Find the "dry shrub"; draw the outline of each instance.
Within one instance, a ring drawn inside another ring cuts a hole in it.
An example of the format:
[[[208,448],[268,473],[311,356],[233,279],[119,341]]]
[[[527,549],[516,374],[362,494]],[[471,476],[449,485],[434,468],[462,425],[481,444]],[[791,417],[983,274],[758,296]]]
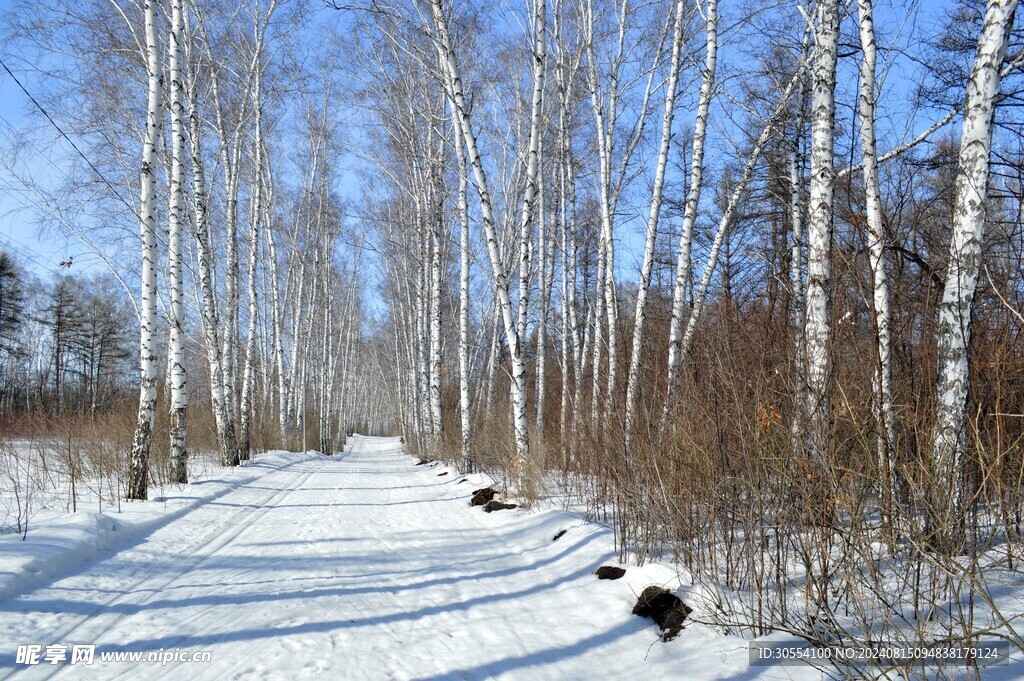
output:
[[[828,417],[828,446],[811,454],[800,415],[804,411],[787,320],[754,302],[711,305],[689,356],[665,430],[658,429],[665,383],[663,353],[653,347],[647,354],[640,428],[627,449],[617,406],[605,413],[602,395],[597,423],[590,418],[590,375],[584,376],[584,403],[574,405],[567,431],[560,432],[560,371],[550,373],[543,434],[531,419],[531,464],[526,495],[545,493],[540,483],[557,471],[562,492],[615,529],[621,555],[638,560],[675,559],[694,586],[691,599],[700,606],[698,616],[731,634],[758,635],[778,629],[820,644],[885,642],[915,646],[974,640],[995,626],[1024,649],[1014,627],[1019,613],[1003,613],[995,603],[999,583],[1020,583],[1024,421],[1024,373],[1019,351],[990,340],[992,329],[978,332],[971,402],[972,430],[966,460],[967,501],[963,528],[932,527],[926,491],[933,486],[930,447],[935,361],[931,343],[897,338],[894,347],[894,391],[897,421],[891,456],[895,466],[895,499],[887,490],[877,451],[879,430],[873,406],[874,357],[871,322],[853,288],[838,297],[834,310],[833,394]],[[499,397],[489,414],[480,409],[473,420],[474,455],[479,465],[507,481],[523,474],[514,467],[514,442],[505,381],[494,388]],[[456,463],[459,457],[457,393],[446,394],[445,434],[436,456]],[[843,668],[845,675],[870,677],[888,671],[885,665]],[[950,533],[963,539],[956,547],[937,545],[930,537]],[[929,673],[953,675],[964,670],[950,668]]]

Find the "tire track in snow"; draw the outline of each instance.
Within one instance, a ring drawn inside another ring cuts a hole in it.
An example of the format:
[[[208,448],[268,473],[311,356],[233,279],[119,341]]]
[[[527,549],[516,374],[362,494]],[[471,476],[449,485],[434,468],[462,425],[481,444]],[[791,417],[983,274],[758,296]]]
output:
[[[386,622],[373,623],[372,628],[387,636],[395,644],[381,649],[376,653],[381,670],[386,670],[390,681],[411,681],[421,675],[403,659],[394,655],[394,650],[400,650],[410,642]],[[257,663],[244,662],[235,666],[229,671],[218,669],[198,669],[194,679],[207,679],[222,681],[226,679],[251,681],[255,679],[277,680],[281,678],[280,670]],[[345,599],[346,616],[352,623],[375,618],[374,610],[381,607],[365,595],[361,597],[349,596]],[[365,454],[367,440],[356,435],[343,455],[323,462],[324,466],[317,470],[316,474],[327,475],[334,474],[333,466]],[[286,637],[281,643],[285,654],[299,655],[303,653],[312,654],[317,644],[312,639],[304,638],[298,644]],[[322,658],[308,662],[304,667],[291,674],[297,675],[303,673],[318,675],[325,673],[326,669],[319,667]],[[342,634],[348,632],[338,632],[341,639],[331,636],[329,657],[334,656],[339,646],[343,647],[351,641]],[[211,624],[218,625],[245,619],[229,614],[215,620],[204,620],[204,629],[209,630]],[[180,677],[180,670],[170,668],[151,678],[177,681]],[[165,647],[173,647],[177,642],[187,641],[187,635],[161,640]],[[249,642],[246,647],[255,648],[254,654],[267,653],[262,643]],[[373,519],[367,518],[360,525],[364,530],[373,527]],[[325,575],[319,575],[310,579],[329,580]],[[322,516],[320,522],[340,519]],[[313,592],[325,588],[329,589],[334,587],[314,586]],[[346,475],[359,475],[359,471],[345,471]],[[390,595],[381,591],[375,593],[379,596]],[[317,539],[311,539],[309,543],[315,545]],[[239,657],[245,658],[245,649]],[[356,584],[355,589],[365,588]],[[345,522],[353,522],[350,516]],[[319,649],[320,656],[325,653]],[[386,542],[379,542],[382,547]]]
[[[252,613],[245,609],[230,608],[222,615],[213,615],[221,604],[214,599],[210,605],[197,609],[188,616],[173,618],[174,631],[182,633],[160,637],[160,648],[170,650],[188,642],[196,631],[211,632],[233,631],[233,626],[251,619]],[[233,657],[241,661],[233,664],[222,661],[209,668],[202,666],[188,667],[192,681],[206,679],[221,681],[228,679],[280,679],[279,670],[262,668],[263,664],[250,662],[267,655],[265,641],[247,641],[233,651]],[[302,487],[311,476],[335,474],[334,466],[364,452],[366,441],[360,438],[353,441],[351,447],[341,455],[317,462],[317,466],[297,485],[291,485],[272,500],[263,502],[268,506],[259,517],[288,506],[287,500],[292,494],[311,492]],[[394,643],[378,652],[380,668],[389,670],[390,678],[396,681],[408,681],[417,677],[417,673],[402,660],[393,657],[393,651],[408,644],[408,637],[403,637],[386,623],[377,623],[373,628],[386,635]],[[203,599],[203,594],[231,598],[230,585],[238,584],[238,577],[265,574],[266,565],[218,572],[218,583],[203,586],[198,592],[194,586],[188,589],[188,600]],[[313,657],[300,672],[322,673],[321,663],[324,657],[333,657],[339,645],[332,636],[330,652],[308,647],[312,639],[304,638],[297,641],[287,637],[280,642],[284,650],[273,651],[298,657],[304,653]],[[348,598],[344,604],[355,618],[373,618],[372,610],[380,606],[367,599]],[[146,668],[145,679],[169,679],[177,681],[182,677],[182,668],[173,666]],[[216,551],[236,546],[244,533],[238,533]],[[330,578],[321,574],[314,577],[313,592],[330,586],[315,584]],[[128,678],[140,676],[138,672],[129,669],[115,676]],[[130,642],[122,646],[115,646],[115,650],[132,650],[138,648]],[[322,514],[316,519],[322,523],[338,519]],[[109,636],[121,622],[116,622],[100,636]],[[285,628],[297,626],[293,620],[277,623]],[[178,576],[185,577],[201,565],[196,564]],[[135,611],[124,614],[120,620],[140,613],[141,607]],[[247,523],[251,528],[259,518],[250,518]],[[244,594],[258,600],[260,593]],[[316,545],[316,538],[308,540],[308,545]],[[140,606],[153,601],[148,597]],[[276,538],[272,533],[267,539]],[[267,532],[267,525],[261,531]]]
[[[121,622],[136,613],[130,611],[114,615],[104,612],[118,605],[135,606],[136,612],[194,569],[232,543],[250,529],[283,498],[305,483],[317,470],[308,471],[300,470],[283,488],[275,490],[258,502],[251,509],[235,512],[226,524],[231,528],[225,535],[222,525],[215,528],[199,544],[191,547],[185,557],[176,557],[174,563],[165,563],[161,566],[174,565],[174,573],[168,576],[164,570],[155,575],[150,575],[126,587],[118,594],[81,615],[79,620],[70,627],[52,633],[47,640],[60,643],[75,642],[98,642],[115,629]],[[69,666],[55,666],[51,669],[34,668],[40,679],[50,679],[62,674],[71,675],[75,670]],[[95,619],[102,619],[105,615],[112,616],[112,621],[97,623]],[[265,484],[267,475],[256,480]],[[183,624],[188,620],[176,620],[175,624]]]

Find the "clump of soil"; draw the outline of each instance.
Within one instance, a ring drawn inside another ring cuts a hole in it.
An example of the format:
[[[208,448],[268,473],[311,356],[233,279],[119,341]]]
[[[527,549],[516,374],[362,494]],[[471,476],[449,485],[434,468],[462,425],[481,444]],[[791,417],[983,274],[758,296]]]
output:
[[[598,579],[607,580],[617,580],[624,576],[626,570],[623,568],[615,566],[602,566],[597,569],[595,573]]]
[[[482,488],[474,491],[471,500],[471,506],[482,506],[493,500],[497,493],[493,488]]]
[[[556,533],[553,538],[552,541],[556,541],[566,534],[567,530],[563,529]]]
[[[633,609],[632,614],[653,619],[662,631],[662,641],[669,641],[676,637],[681,630],[685,619],[693,611],[669,590],[655,586],[650,586],[643,591]]]
[[[500,510],[507,510],[517,508],[516,504],[505,503],[495,500],[490,500],[484,506],[484,511],[489,513]]]

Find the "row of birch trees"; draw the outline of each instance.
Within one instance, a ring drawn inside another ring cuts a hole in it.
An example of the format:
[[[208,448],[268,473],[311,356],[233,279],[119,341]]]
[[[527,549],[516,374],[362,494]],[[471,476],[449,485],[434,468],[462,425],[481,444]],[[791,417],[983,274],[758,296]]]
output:
[[[850,174],[858,174],[871,276],[871,306],[877,362],[873,391],[879,470],[891,482],[893,426],[890,294],[879,165],[915,148],[953,120],[962,121],[955,213],[940,316],[933,459],[952,481],[963,449],[971,302],[979,273],[995,109],[1002,74],[1016,65],[1004,63],[1016,12],[1012,2],[989,2],[981,22],[964,98],[915,137],[880,154],[876,140],[877,54],[872,2],[863,0],[849,14],[836,1],[791,6],[780,12],[805,28],[774,47],[775,73],[727,74],[761,81],[760,111],[724,134],[750,136],[721,194],[715,223],[706,230],[704,263],[694,263],[695,224],[704,217],[705,153],[712,106],[717,97],[723,120],[736,96],[719,76],[719,3],[552,2],[534,0],[500,18],[521,30],[495,31],[501,46],[491,52],[480,45],[485,17],[440,1],[402,6],[369,5],[358,23],[366,42],[352,69],[363,75],[365,111],[375,126],[373,141],[381,191],[372,221],[379,225],[392,310],[403,405],[402,427],[426,443],[442,436],[443,318],[450,322],[450,345],[457,345],[460,423],[463,458],[468,458],[470,354],[488,365],[481,381],[484,410],[492,408],[498,367],[505,356],[517,466],[530,458],[526,345],[532,335],[537,438],[543,437],[549,348],[562,341],[562,377],[589,375],[589,425],[616,423],[627,449],[639,431],[664,432],[712,287],[718,259],[770,151],[788,148],[789,291],[795,372],[794,444],[811,455],[828,448],[833,376],[832,261],[836,184]],[[661,217],[670,202],[679,226],[674,281],[661,292],[672,295],[663,395],[657,395],[645,356],[651,284],[659,237],[671,236]],[[841,23],[858,28],[854,164],[836,168],[836,97]],[[640,205],[648,205],[637,283],[625,302],[615,250],[622,230],[636,227]],[[485,246],[488,302],[476,316],[493,320],[475,339],[466,322],[475,239]],[[562,424],[581,419],[583,386],[562,380]],[[685,69],[694,89],[686,142],[675,124]],[[664,190],[673,152],[684,184],[668,202]],[[446,291],[459,273],[457,314],[441,314]],[[735,15],[726,24],[738,36],[751,17]],[[620,310],[629,307],[633,324],[622,324]]]
[[[624,550],[646,555],[668,545],[690,568],[741,590],[757,584],[758,606],[732,618],[774,626],[799,610],[805,623],[828,616],[842,548],[879,538],[894,553],[910,539],[919,561],[962,552],[994,518],[1020,507],[1019,407],[1020,300],[1020,134],[1012,95],[1019,81],[1014,0],[952,5],[932,36],[897,20],[898,3],[791,2],[756,8],[709,0],[529,0],[490,12],[457,0],[339,6],[358,46],[347,59],[362,136],[355,144],[369,168],[363,219],[375,231],[386,316],[378,337],[398,429],[420,454],[503,471],[526,498],[561,471],[562,482],[613,514]],[[907,85],[906,53],[929,66],[915,73],[918,91]],[[917,582],[897,597],[920,604],[924,587]],[[791,600],[795,582],[805,591],[800,609]],[[771,608],[761,596],[770,583],[778,599]],[[892,124],[913,108],[912,124]]]
[[[336,70],[330,65],[338,42],[325,34],[309,45],[311,7],[287,0],[254,0],[233,5],[199,0],[147,0],[141,3],[85,2],[69,8],[27,2],[6,19],[22,57],[22,78],[33,87],[39,110],[75,142],[68,173],[53,186],[39,181],[11,154],[5,166],[34,197],[41,219],[63,230],[106,259],[132,297],[138,317],[140,388],[126,484],[126,498],[146,499],[155,437],[168,437],[169,457],[157,478],[187,483],[191,423],[205,445],[212,429],[222,465],[240,465],[255,449],[282,446],[336,451],[344,442],[345,423],[370,422],[364,403],[376,403],[373,421],[382,429],[386,402],[373,395],[372,370],[357,363],[365,345],[362,243],[350,236],[345,198],[338,192],[339,123]],[[25,150],[38,150],[39,142],[26,132],[21,141]]]
[[[337,141],[332,72],[328,67],[304,73],[293,62],[304,55],[289,53],[309,11],[299,3],[258,0],[232,9],[218,5],[185,7],[184,0],[172,0],[166,36],[171,144],[168,174],[169,193],[167,257],[168,329],[167,375],[169,394],[172,482],[187,481],[185,333],[182,241],[187,230],[194,246],[195,284],[209,378],[210,401],[224,466],[249,459],[258,422],[276,420],[279,441],[332,453],[344,439],[343,428],[354,392],[351,363],[362,342],[362,303],[359,284],[360,246],[339,253],[345,222],[344,206],[333,186]],[[156,326],[155,245],[155,152],[162,126],[163,76],[156,2],[146,3],[146,51],[150,93],[143,151],[140,229],[143,244],[141,352],[142,388],[130,466],[129,498],[144,498],[158,367],[153,364]],[[269,158],[282,147],[275,134],[299,149],[289,169]],[[283,94],[296,88],[301,91],[294,118],[284,118]],[[191,166],[191,214],[186,213],[186,166]],[[221,172],[220,193],[206,168]],[[219,197],[223,204],[217,211],[210,204]],[[215,250],[215,234],[224,246]]]

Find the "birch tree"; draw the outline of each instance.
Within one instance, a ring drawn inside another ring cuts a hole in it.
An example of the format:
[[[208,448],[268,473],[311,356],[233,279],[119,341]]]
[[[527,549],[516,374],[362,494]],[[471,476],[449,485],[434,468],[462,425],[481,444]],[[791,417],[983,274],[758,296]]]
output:
[[[158,290],[157,286],[156,191],[156,159],[161,129],[161,114],[163,91],[163,79],[159,48],[156,3],[152,0],[144,3],[148,84],[147,117],[142,151],[139,214],[139,224],[142,247],[142,264],[140,306],[140,390],[139,407],[130,458],[127,499],[144,500],[148,498],[149,458],[152,441],[158,376],[156,338]]]
[[[181,68],[182,57],[184,0],[172,0],[172,24],[169,43],[169,63],[171,98],[171,118],[172,150],[170,188],[168,254],[168,264],[170,303],[169,338],[170,446],[171,460],[170,481],[177,483],[188,483],[187,464],[187,381],[185,365],[184,327],[183,252],[182,247],[184,208],[185,174],[184,170],[185,140],[184,89]]]
[[[526,373],[522,342],[509,293],[508,277],[501,257],[495,225],[494,213],[486,174],[468,113],[456,56],[452,44],[447,20],[441,0],[431,0],[431,10],[438,45],[445,63],[447,80],[458,127],[457,135],[461,133],[464,139],[468,160],[473,171],[485,232],[488,253],[512,363],[512,378],[511,387],[517,463],[520,469],[529,461],[529,446],[526,401]],[[539,0],[538,5],[543,6],[543,0]]]
[[[279,291],[279,271],[277,246],[274,228],[268,224],[267,235],[269,282],[268,287],[271,306],[271,322],[273,353],[276,371],[278,424],[282,440],[290,436],[290,426],[288,419],[287,403],[289,398],[289,384],[286,371],[284,345],[284,333],[285,327]]]
[[[250,65],[252,73],[252,109],[254,121],[252,206],[250,223],[248,277],[249,323],[243,367],[239,414],[239,456],[243,461],[249,458],[251,446],[250,428],[252,404],[253,378],[256,348],[256,335],[258,311],[257,263],[260,251],[260,237],[265,208],[265,194],[264,151],[265,147],[263,114],[264,51],[267,30],[277,6],[276,0],[272,0],[264,11],[257,3],[253,12],[254,34],[254,45]]]
[[[559,420],[559,431],[564,459],[568,460],[570,437],[570,422],[572,404],[572,387],[580,382],[580,348],[576,308],[576,220],[575,177],[573,172],[572,131],[573,112],[576,98],[575,86],[584,51],[578,48],[579,33],[571,34],[564,15],[566,6],[561,0],[552,2],[554,58],[554,78],[558,109],[556,142],[557,182],[557,204],[554,218],[559,233],[552,238],[560,238],[561,270],[561,313],[560,326],[561,398]]]
[[[684,208],[677,257],[676,272],[673,289],[673,297],[669,340],[667,394],[662,416],[662,431],[673,402],[681,366],[681,355],[686,286],[690,278],[691,256],[693,230],[701,197],[704,161],[704,153],[710,107],[714,94],[716,78],[718,39],[717,34],[717,0],[708,0],[705,19],[706,49],[693,135],[689,187]]]
[[[214,44],[205,21],[201,20],[196,25],[202,36],[208,62],[211,66],[210,81],[213,114],[212,122],[219,139],[219,155],[224,187],[225,263],[224,280],[225,302],[223,309],[221,343],[223,392],[226,404],[226,415],[231,419],[233,431],[239,420],[238,374],[242,358],[238,348],[240,297],[239,283],[238,210],[243,144],[253,70],[249,64],[235,68],[223,63],[225,59],[214,53]],[[241,78],[234,116],[231,116],[228,87],[230,76],[238,74]],[[238,453],[230,459],[236,465],[242,455]]]
[[[1002,63],[1005,58],[1018,0],[987,0],[982,28],[968,82],[955,187],[955,203],[946,277],[938,318],[938,361],[936,395],[936,419],[933,434],[933,489],[931,493],[932,520],[936,530],[944,530],[957,521],[962,500],[963,452],[966,437],[965,413],[969,379],[969,352],[972,308],[981,265],[995,108],[1000,89]]]
[[[675,98],[677,93],[682,51],[684,20],[684,4],[682,0],[678,0],[676,4],[669,72],[666,88],[661,138],[655,173],[648,218],[644,253],[635,308],[632,348],[627,381],[625,424],[625,436],[627,448],[631,446],[636,424],[636,415],[645,324],[647,299],[653,265],[655,244],[662,202],[665,176],[672,135],[672,126],[675,110]],[[716,0],[710,0],[708,13],[710,18]]]
[[[214,279],[215,257],[211,239],[209,217],[209,198],[202,144],[202,126],[198,109],[198,85],[199,75],[198,56],[194,47],[195,36],[193,30],[188,30],[188,39],[185,43],[189,73],[188,83],[190,152],[192,164],[192,179],[194,215],[192,238],[196,248],[196,261],[202,318],[202,330],[206,348],[210,379],[211,402],[218,434],[221,464],[226,466],[237,464],[237,453],[233,422],[223,379],[222,330]],[[188,24],[188,13],[184,17]]]
[[[795,455],[803,450],[802,438],[805,427],[804,405],[806,398],[804,323],[804,243],[805,177],[806,104],[807,100],[805,66],[800,64],[800,71],[796,112],[794,118],[787,156],[790,228],[791,232],[789,273],[790,296],[789,305],[789,318],[793,336],[792,340],[793,358],[792,363],[795,388],[794,407],[790,423],[790,437],[792,450]],[[809,36],[805,33],[805,52]]]
[[[432,218],[429,225],[430,281],[429,316],[430,354],[430,408],[434,446],[439,449],[443,436],[443,425],[441,383],[442,361],[441,315],[442,279],[442,245],[445,241],[444,234],[444,198],[443,178],[444,172],[443,155],[445,140],[443,135],[439,135],[438,148],[433,170],[435,177],[432,187],[435,193]],[[439,121],[443,117],[438,115]]]
[[[865,207],[870,264],[873,284],[872,295],[876,336],[877,364],[874,382],[875,403],[874,408],[879,431],[877,447],[881,481],[886,495],[890,495],[894,480],[894,469],[891,458],[891,448],[894,441],[894,428],[891,381],[891,318],[886,258],[886,239],[883,227],[875,135],[876,93],[875,75],[877,50],[874,31],[873,0],[858,0],[859,32],[862,55],[858,109],[865,193]]]
[[[470,368],[469,362],[470,248],[468,197],[468,171],[465,153],[460,135],[455,133],[453,140],[456,152],[458,177],[457,205],[460,239],[459,329],[459,343],[458,354],[459,358],[460,424],[460,454],[465,472],[472,472],[474,467],[471,449]]]
[[[636,46],[630,44],[629,28],[634,20],[635,10],[627,0],[620,0],[615,6],[615,47],[606,69],[598,55],[598,26],[601,18],[595,9],[593,0],[588,0],[581,6],[587,61],[586,78],[591,97],[591,107],[594,119],[598,165],[597,179],[601,224],[599,243],[596,287],[603,304],[594,318],[593,355],[593,380],[591,414],[592,426],[596,428],[601,415],[602,389],[606,392],[604,416],[610,417],[618,376],[618,307],[615,274],[614,220],[620,195],[626,183],[629,166],[643,136],[657,66],[671,22],[667,21],[653,52],[649,68],[640,68],[639,75],[630,78],[626,72]],[[623,145],[616,144],[624,96],[631,85],[638,80],[646,82],[642,99],[637,108],[636,122]],[[605,389],[601,387],[602,356],[605,348],[604,330],[607,326],[608,365]],[[622,147],[617,164],[615,159],[617,147]]]
[[[520,340],[525,339],[528,314],[528,303],[530,295],[530,281],[533,225],[536,217],[538,199],[540,203],[539,219],[541,248],[543,254],[543,234],[544,230],[543,195],[538,196],[541,145],[544,83],[546,75],[546,0],[534,0],[531,53],[533,62],[532,74],[533,82],[525,187],[521,206],[519,256],[519,312],[517,329]],[[543,388],[543,349],[538,354],[537,381],[538,388],[537,419],[538,438],[541,432],[542,404],[543,398],[540,392]],[[541,302],[542,312],[538,334],[538,343],[543,342],[544,311],[543,288],[544,271],[541,271]],[[523,364],[524,374],[517,381],[523,393],[521,400],[525,409],[525,364]],[[541,270],[545,265],[542,254]]]
[[[835,175],[833,154],[835,129],[835,92],[839,31],[839,0],[820,0],[816,5],[815,43],[812,55],[811,134],[811,165],[808,222],[806,303],[804,340],[806,348],[807,383],[808,446],[812,457],[819,458],[826,452],[829,414],[829,361],[831,330],[830,287],[831,283],[831,253],[833,229],[834,183]]]

